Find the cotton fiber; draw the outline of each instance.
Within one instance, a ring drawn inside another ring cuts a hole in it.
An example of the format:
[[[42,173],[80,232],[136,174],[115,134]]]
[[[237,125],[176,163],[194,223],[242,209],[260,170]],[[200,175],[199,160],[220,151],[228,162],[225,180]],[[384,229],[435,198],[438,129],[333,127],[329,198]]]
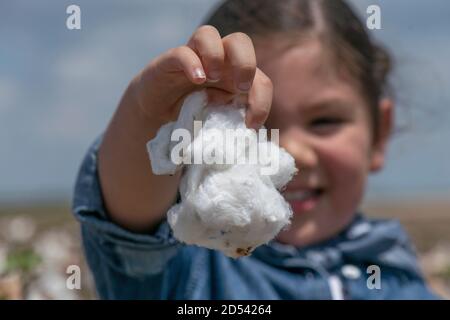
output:
[[[177,121],[168,123],[162,126],[153,140],[149,141],[147,145],[153,173],[158,175],[173,174],[182,169],[182,175],[179,187],[181,201],[170,208],[167,218],[175,237],[182,242],[222,251],[225,255],[235,258],[248,255],[257,247],[270,241],[284,228],[288,226],[292,215],[292,210],[279,191],[288,183],[297,171],[293,157],[275,143],[267,140],[245,125],[245,108],[235,100],[228,105],[216,106],[208,105],[206,91],[195,91],[185,99]]]

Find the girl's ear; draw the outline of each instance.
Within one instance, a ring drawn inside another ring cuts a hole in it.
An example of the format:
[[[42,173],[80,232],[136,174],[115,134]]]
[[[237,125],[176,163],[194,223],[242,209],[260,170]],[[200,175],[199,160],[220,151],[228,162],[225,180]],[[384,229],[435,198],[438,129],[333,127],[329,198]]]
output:
[[[387,144],[389,140],[393,127],[394,123],[394,104],[392,100],[388,98],[383,98],[379,103],[379,114],[380,118],[378,131],[379,135],[377,141],[375,141],[372,149],[370,163],[370,171],[375,172],[379,171],[384,165],[384,161],[386,152]]]

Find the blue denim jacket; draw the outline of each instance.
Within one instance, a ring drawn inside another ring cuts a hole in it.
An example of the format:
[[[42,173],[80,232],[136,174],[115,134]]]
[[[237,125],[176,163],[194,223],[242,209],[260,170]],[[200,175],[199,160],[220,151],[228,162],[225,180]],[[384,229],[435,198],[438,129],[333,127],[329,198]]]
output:
[[[427,288],[420,271],[410,241],[398,222],[387,220],[370,220],[359,214],[355,215],[354,221],[340,234],[329,240],[301,249],[273,241],[256,249],[251,256],[233,260],[214,250],[182,244],[175,239],[167,222],[163,221],[153,234],[138,234],[125,230],[110,220],[103,204],[97,169],[97,152],[100,142],[99,138],[89,150],[82,164],[76,184],[73,202],[73,213],[80,222],[84,249],[89,266],[93,274],[99,297],[105,299],[433,299],[438,298]],[[377,274],[381,280],[377,285]]]

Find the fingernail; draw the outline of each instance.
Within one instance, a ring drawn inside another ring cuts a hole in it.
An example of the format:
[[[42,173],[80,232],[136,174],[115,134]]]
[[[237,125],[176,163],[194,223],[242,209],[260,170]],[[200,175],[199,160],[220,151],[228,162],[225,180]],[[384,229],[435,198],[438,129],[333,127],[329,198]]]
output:
[[[204,72],[201,68],[195,68],[193,74],[194,78],[199,79],[205,79],[206,77],[205,73]]]
[[[238,85],[238,89],[242,91],[249,91],[251,87],[251,83],[249,82],[243,82],[245,83],[241,83]]]
[[[220,78],[221,75],[219,70],[211,70],[209,73],[209,80],[213,81],[217,81],[221,79]]]

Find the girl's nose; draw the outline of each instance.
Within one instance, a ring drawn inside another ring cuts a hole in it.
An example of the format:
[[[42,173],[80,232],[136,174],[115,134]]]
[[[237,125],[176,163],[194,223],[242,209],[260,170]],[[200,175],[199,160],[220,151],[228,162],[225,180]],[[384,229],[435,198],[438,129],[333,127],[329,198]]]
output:
[[[310,169],[316,167],[318,163],[318,158],[316,153],[312,147],[305,141],[300,141],[300,139],[296,139],[291,137],[284,139],[280,139],[280,146],[284,148],[293,156],[296,163],[297,168],[301,170],[302,169],[308,168]]]

